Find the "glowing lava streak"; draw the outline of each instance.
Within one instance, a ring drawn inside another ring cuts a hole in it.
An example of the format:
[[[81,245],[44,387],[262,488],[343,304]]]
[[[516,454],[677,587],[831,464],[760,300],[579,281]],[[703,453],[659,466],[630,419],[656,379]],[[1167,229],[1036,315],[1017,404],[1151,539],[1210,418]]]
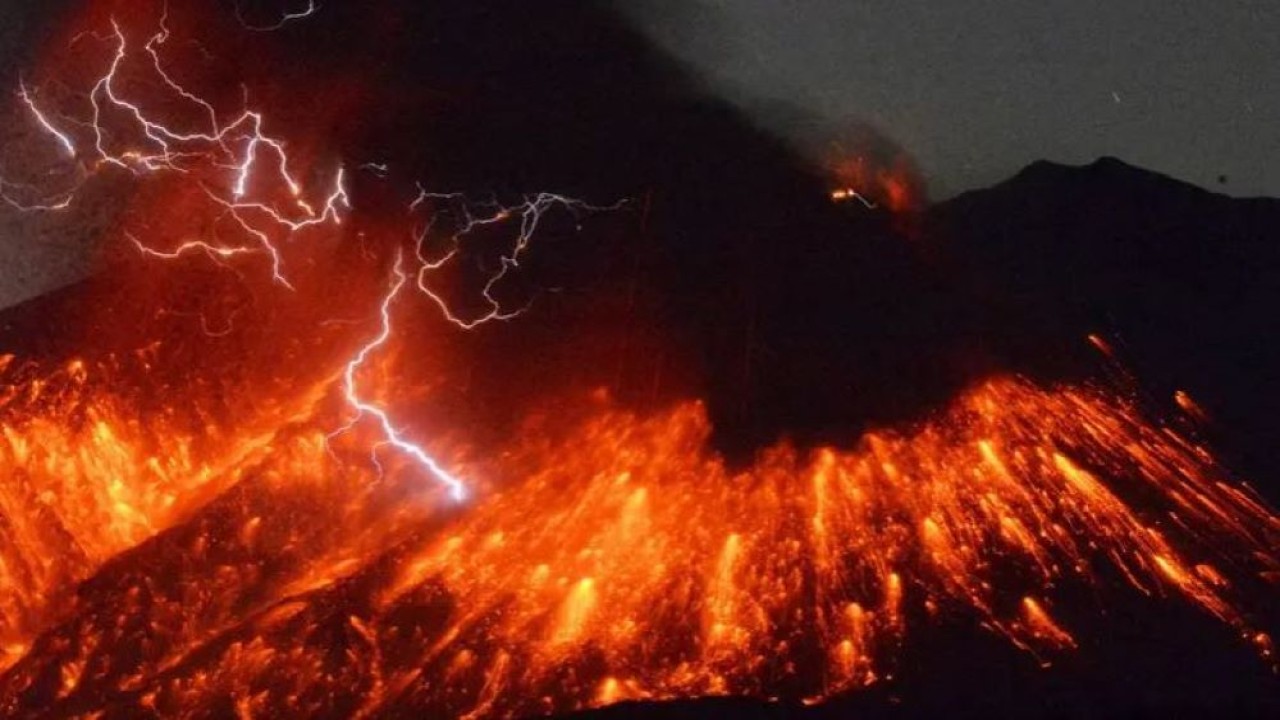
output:
[[[408,277],[402,267],[402,256],[397,254],[393,270],[394,282],[380,305],[381,330],[377,337],[364,346],[346,365],[343,376],[344,395],[347,401],[358,413],[352,423],[337,432],[344,432],[362,416],[369,415],[375,418],[387,443],[409,456],[448,487],[453,498],[459,502],[466,498],[466,489],[462,481],[447,471],[420,446],[409,441],[395,427],[386,411],[361,397],[358,388],[356,375],[372,353],[385,345],[392,335],[391,306],[407,283]]]
[[[465,512],[441,515],[428,504],[401,502],[418,475],[389,468],[383,482],[371,483],[366,463],[326,459],[316,421],[277,435],[255,449],[257,463],[237,463],[237,492],[194,510],[159,541],[120,554],[78,593],[70,617],[38,637],[16,636],[11,670],[0,677],[0,716],[38,709],[54,717],[107,709],[121,715],[211,716],[237,697],[246,716],[344,716],[511,717],[572,710],[628,700],[720,695],[827,697],[891,676],[908,639],[951,625],[979,624],[1047,663],[1103,634],[1111,601],[1182,597],[1269,654],[1272,641],[1239,605],[1276,571],[1280,519],[1248,490],[1231,481],[1197,445],[1146,420],[1133,406],[1093,390],[1039,387],[1013,378],[996,378],[974,387],[917,429],[880,431],[807,454],[777,445],[741,471],[728,467],[707,444],[711,426],[696,401],[642,415],[574,393],[476,457],[478,501]],[[0,460],[16,475],[29,474],[45,486],[118,457],[107,469],[128,484],[146,476],[145,446],[126,428],[112,442],[84,447],[79,465],[45,460],[73,448],[36,446],[64,432],[57,419],[0,433]],[[24,511],[20,488],[0,487],[0,497],[22,526],[48,513],[33,501]],[[72,518],[82,496],[57,493],[50,500],[61,515]],[[146,521],[163,523],[164,505],[131,502]],[[21,569],[32,555],[0,546],[8,567]],[[128,519],[109,494],[98,517]],[[196,467],[174,466],[177,481],[201,476]]]

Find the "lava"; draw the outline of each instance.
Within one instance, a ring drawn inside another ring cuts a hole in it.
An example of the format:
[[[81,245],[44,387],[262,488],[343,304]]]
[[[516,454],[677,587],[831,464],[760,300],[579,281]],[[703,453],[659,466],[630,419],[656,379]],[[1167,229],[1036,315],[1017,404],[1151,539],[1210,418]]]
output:
[[[596,707],[627,700],[734,694],[819,700],[887,679],[912,638],[948,623],[977,624],[1048,664],[1097,629],[1074,621],[1122,594],[1190,604],[1225,624],[1266,657],[1272,639],[1250,610],[1251,598],[1280,574],[1280,517],[1197,443],[1104,385],[1045,386],[1011,375],[983,379],[916,426],[878,429],[823,448],[801,449],[780,441],[739,469],[711,449],[711,421],[696,398],[636,411],[598,387],[543,401],[508,437],[480,443],[463,426],[432,434],[412,426],[433,390],[399,372],[418,357],[405,327],[434,319],[443,338],[518,318],[523,306],[500,300],[500,286],[519,266],[545,213],[608,210],[550,193],[531,194],[511,204],[418,190],[392,232],[365,236],[344,222],[355,206],[342,165],[299,160],[256,110],[224,115],[167,71],[159,53],[169,35],[163,23],[140,47],[118,23],[97,38],[109,51],[108,68],[86,91],[90,117],[67,125],[24,83],[18,97],[55,152],[76,156],[86,173],[122,172],[143,182],[178,183],[210,225],[169,228],[170,244],[144,234],[158,219],[116,237],[162,273],[195,256],[221,263],[266,259],[269,271],[258,296],[301,310],[313,328],[334,326],[334,307],[348,311],[331,347],[295,351],[308,365],[271,375],[257,354],[293,339],[294,314],[270,323],[225,369],[214,352],[264,312],[245,310],[225,333],[180,322],[133,354],[53,361],[0,357],[0,472],[0,710],[0,714],[377,715],[413,711],[439,716],[504,717]],[[291,271],[328,245],[353,240],[379,245],[368,265],[382,281],[323,305]],[[475,234],[504,227],[509,239],[466,303],[439,278],[470,255]],[[125,73],[146,73],[153,90],[202,120],[181,127],[126,91]],[[205,364],[180,363],[193,352],[214,354]],[[304,21],[316,4],[279,21]],[[431,377],[463,371],[442,362]],[[52,213],[60,202],[22,208]],[[229,243],[213,227],[238,233]]]
[[[744,471],[734,472],[706,445],[711,426],[696,401],[645,416],[620,408],[601,392],[529,419],[507,448],[452,457],[478,483],[466,508],[440,499],[405,503],[422,490],[410,459],[391,460],[378,472],[350,448],[332,448],[314,418],[279,428],[269,443],[233,436],[212,447],[165,429],[176,448],[199,446],[225,465],[158,463],[136,428],[103,420],[85,432],[100,440],[69,439],[33,455],[22,438],[61,430],[53,418],[6,430],[8,471],[27,474],[85,554],[78,574],[5,600],[7,608],[69,588],[114,552],[116,559],[89,581],[72,608],[28,608],[41,622],[7,628],[12,665],[0,690],[6,707],[79,711],[108,707],[187,715],[215,712],[233,697],[250,713],[374,713],[391,708],[498,716],[588,707],[624,699],[733,694],[822,698],[892,675],[897,649],[938,620],[978,622],[1043,659],[1076,647],[1078,631],[1056,614],[1073,588],[1179,597],[1229,624],[1262,649],[1270,643],[1237,605],[1254,572],[1275,572],[1280,520],[1255,496],[1226,477],[1201,447],[1146,420],[1137,409],[1096,389],[1051,388],[1005,377],[984,382],[918,429],[871,432],[849,446],[804,452],[779,444]],[[5,544],[6,569],[33,557],[66,558],[68,549]],[[33,523],[34,508],[23,509],[6,490],[6,518]],[[177,525],[175,501],[191,509]]]

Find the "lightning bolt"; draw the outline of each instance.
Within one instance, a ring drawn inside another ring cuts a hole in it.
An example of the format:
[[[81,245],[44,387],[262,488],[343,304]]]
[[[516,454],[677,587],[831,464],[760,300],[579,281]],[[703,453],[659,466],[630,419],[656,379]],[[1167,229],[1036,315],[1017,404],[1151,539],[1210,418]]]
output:
[[[53,194],[40,201],[28,202],[17,199],[11,191],[20,190],[25,194],[37,194],[39,190],[27,184],[12,182],[0,176],[0,201],[21,213],[52,212],[64,210],[70,207],[75,197],[75,190]],[[26,108],[38,127],[55,142],[69,159],[74,159],[77,153],[74,142],[69,135],[52,122],[37,104],[31,90],[27,86],[25,80],[20,77],[17,97]]]
[[[192,238],[166,250],[150,246],[129,231],[124,234],[140,254],[159,260],[173,260],[199,252],[220,263],[246,255],[267,254],[274,282],[293,289],[285,273],[283,256],[272,235],[291,235],[313,226],[342,224],[344,211],[352,207],[345,185],[345,169],[340,165],[318,211],[308,201],[291,165],[285,141],[266,134],[264,114],[246,108],[225,124],[215,106],[183,85],[166,68],[161,53],[170,36],[165,8],[157,29],[140,47],[148,73],[175,97],[199,110],[204,119],[195,127],[177,127],[150,115],[140,102],[125,95],[119,85],[132,54],[127,36],[113,17],[110,34],[91,36],[113,46],[110,63],[88,92],[90,118],[73,124],[87,128],[81,141],[55,124],[23,81],[18,94],[36,124],[71,158],[87,161],[93,171],[114,168],[139,176],[169,174],[195,179],[207,199],[241,230],[247,241],[237,245]],[[496,201],[472,202],[462,194],[430,192],[418,184],[418,195],[407,205],[411,215],[426,207],[445,206],[440,214],[453,220],[446,253],[429,259],[426,245],[437,218],[436,214],[413,236],[415,268],[407,270],[404,249],[397,251],[388,289],[379,306],[380,330],[346,362],[341,377],[341,392],[354,417],[328,437],[332,438],[351,429],[363,419],[371,419],[383,438],[372,449],[375,465],[379,447],[392,446],[446,486],[454,500],[466,499],[466,486],[420,445],[413,442],[394,424],[388,410],[365,396],[359,384],[360,371],[394,336],[391,308],[408,287],[427,298],[449,323],[464,331],[519,316],[527,307],[507,308],[494,296],[498,286],[521,263],[546,212],[560,207],[577,219],[583,213],[617,209],[623,202],[601,207],[553,193],[532,193],[509,207]],[[483,308],[467,315],[456,309],[431,284],[432,276],[465,255],[465,239],[477,229],[512,224],[515,237],[479,290]],[[0,199],[21,210],[58,210],[70,205],[74,191],[54,204],[22,205],[3,192],[17,185],[0,180]],[[283,210],[258,190],[270,180],[286,186],[293,202]],[[133,143],[114,141],[106,118],[126,118],[137,137]],[[276,27],[313,14],[319,7],[311,1],[305,10],[285,15]],[[206,182],[197,172],[210,166],[220,172],[221,183]],[[384,178],[389,169],[385,163],[368,163],[359,167]]]
[[[70,137],[55,126],[38,107],[24,81],[20,77],[19,82],[19,96],[21,100],[27,107],[39,126],[56,139],[69,157],[76,157],[76,148]]]
[[[431,199],[449,202],[449,211],[458,216],[456,229],[449,237],[449,250],[437,259],[426,258],[424,247],[435,223],[436,215],[415,235],[415,254],[418,264],[413,287],[432,302],[448,322],[463,330],[472,330],[486,323],[511,319],[522,313],[528,305],[513,310],[506,309],[491,293],[511,269],[518,267],[521,256],[526,252],[545,213],[554,208],[562,208],[577,216],[580,212],[612,210],[623,205],[597,206],[553,193],[540,193],[528,196],[515,206],[503,206],[494,201],[478,204],[469,203],[461,193],[431,193],[419,186],[419,195],[408,205],[412,212]],[[348,424],[331,434],[330,439],[349,430],[364,416],[372,417],[385,440],[379,445],[392,445],[446,485],[455,500],[462,501],[466,496],[466,487],[461,479],[445,470],[423,447],[408,440],[392,422],[387,410],[362,397],[357,380],[359,371],[374,353],[388,342],[393,334],[391,307],[404,290],[410,286],[410,274],[404,268],[404,251],[397,251],[390,286],[379,307],[380,332],[359,350],[346,365],[343,375],[344,398],[356,415]],[[430,275],[461,256],[464,238],[478,228],[510,222],[519,220],[511,250],[500,257],[498,270],[489,276],[481,290],[487,309],[473,317],[463,319],[428,282]],[[376,445],[372,461],[377,464]]]
[[[357,374],[373,354],[390,340],[393,330],[390,308],[408,283],[408,277],[403,268],[403,253],[397,253],[392,273],[393,281],[379,308],[381,323],[378,335],[362,347],[345,366],[342,380],[345,400],[356,412],[356,417],[345,427],[330,435],[332,437],[351,428],[361,417],[371,416],[377,424],[384,438],[383,443],[393,446],[410,458],[447,487],[453,499],[460,502],[466,498],[466,488],[462,481],[443,468],[433,457],[420,446],[406,439],[393,424],[387,411],[362,397],[357,382]]]
[[[30,203],[22,201],[10,194],[10,190],[15,189],[31,190],[32,188],[25,184],[13,183],[0,177],[0,200],[12,208],[23,213],[52,212],[65,210],[70,207],[74,200],[75,192],[65,193],[45,201]]]
[[[300,10],[284,12],[276,22],[266,25],[255,25],[248,22],[244,17],[240,3],[235,3],[235,12],[237,19],[245,29],[256,32],[270,32],[278,30],[293,22],[307,18],[315,14],[321,7],[313,0],[308,0],[306,7]]]
[[[434,303],[447,321],[464,330],[470,330],[489,322],[510,320],[522,314],[527,306],[507,310],[493,295],[494,290],[510,272],[518,267],[547,211],[557,207],[569,211],[576,219],[582,212],[602,212],[615,210],[625,205],[625,200],[606,206],[595,205],[554,193],[539,193],[527,196],[514,206],[504,206],[493,200],[482,203],[470,203],[462,194],[428,192],[419,183],[418,196],[408,205],[411,211],[429,201],[446,201],[450,206],[450,213],[457,217],[457,228],[449,240],[450,249],[442,257],[432,260],[425,256],[424,247],[432,222],[416,235],[416,255],[420,262],[416,280],[417,289]],[[471,318],[461,317],[438,292],[432,289],[429,282],[431,276],[457,257],[461,250],[463,239],[478,228],[506,223],[518,219],[517,231],[511,251],[499,257],[499,267],[487,280],[480,291],[487,309]]]
[[[192,176],[195,169],[211,166],[227,173],[222,183],[212,184],[197,179],[206,196],[225,211],[247,238],[241,245],[226,245],[191,239],[170,250],[155,249],[130,236],[137,249],[153,258],[174,259],[196,251],[223,258],[262,252],[270,257],[273,281],[292,289],[285,272],[282,255],[272,239],[272,233],[294,234],[312,226],[342,223],[342,211],[352,207],[345,186],[345,168],[338,166],[331,186],[318,212],[307,198],[292,166],[285,142],[266,133],[263,113],[245,108],[227,123],[220,122],[218,109],[179,82],[166,68],[160,53],[170,36],[166,10],[159,20],[159,28],[141,47],[149,71],[170,93],[200,111],[204,118],[202,127],[175,127],[149,115],[140,103],[126,96],[118,87],[131,54],[129,41],[117,20],[111,19],[111,32],[101,39],[114,45],[110,63],[88,93],[90,113],[83,123],[91,137],[82,142],[52,122],[23,81],[17,93],[37,126],[50,136],[69,158],[88,158],[94,170],[113,167],[138,175],[166,172]],[[293,200],[287,210],[254,195],[254,186],[270,180],[284,184]],[[126,118],[140,140],[116,150],[107,123],[108,115]],[[23,211],[61,210],[71,205],[73,191],[51,203],[22,204],[6,193],[1,196],[9,205]],[[0,182],[0,192],[15,184]],[[269,173],[265,178],[259,168],[266,166]]]

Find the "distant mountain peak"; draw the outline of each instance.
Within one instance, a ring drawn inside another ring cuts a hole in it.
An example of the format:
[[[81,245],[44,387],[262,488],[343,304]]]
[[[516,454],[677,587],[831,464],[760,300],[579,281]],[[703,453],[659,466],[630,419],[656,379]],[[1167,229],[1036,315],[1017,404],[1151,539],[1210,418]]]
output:
[[[955,209],[970,206],[975,203],[986,205],[994,202],[998,205],[1031,203],[1047,207],[1059,206],[1063,201],[1074,205],[1088,198],[1129,198],[1141,202],[1145,199],[1162,198],[1185,202],[1194,197],[1205,200],[1227,198],[1218,193],[1155,171],[1133,165],[1113,156],[1102,156],[1087,164],[1071,165],[1048,160],[1034,161],[1009,178],[990,187],[968,191],[936,205],[935,209],[945,214]]]
[[[1119,174],[1137,176],[1144,176],[1169,180],[1173,179],[1158,173],[1132,165],[1114,156],[1101,156],[1087,164],[1074,165],[1045,159],[1033,161],[1013,176],[1011,180],[1019,178],[1045,176],[1072,176],[1110,174]]]
[[[1078,182],[1092,185],[1102,182],[1121,182],[1129,187],[1158,186],[1168,188],[1178,187],[1213,194],[1201,187],[1152,170],[1133,165],[1113,156],[1102,156],[1087,164],[1073,165],[1046,160],[1033,161],[1012,177],[996,186],[1020,184],[1027,182]]]

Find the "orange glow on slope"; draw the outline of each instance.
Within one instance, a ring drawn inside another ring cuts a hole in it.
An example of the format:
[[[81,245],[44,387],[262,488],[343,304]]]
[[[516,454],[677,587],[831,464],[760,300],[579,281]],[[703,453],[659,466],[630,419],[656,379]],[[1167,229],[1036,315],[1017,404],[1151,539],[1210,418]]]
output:
[[[200,508],[219,493],[234,485],[270,451],[273,440],[291,423],[304,417],[303,409],[316,398],[297,398],[294,407],[268,400],[259,410],[259,416],[236,427],[234,435],[205,418],[187,416],[176,408],[141,416],[129,401],[112,392],[113,367],[90,368],[78,359],[47,376],[35,375],[31,368],[12,368],[13,356],[2,356],[4,397],[0,399],[0,467],[9,480],[0,487],[0,600],[0,647],[18,648],[60,610],[58,600],[114,555],[139,544]],[[0,668],[13,661],[12,653],[0,656]]]
[[[225,697],[237,697],[255,715],[407,707],[449,714],[505,715],[574,709],[630,699],[725,694],[827,696],[892,674],[896,649],[922,629],[919,607],[935,607],[948,622],[979,622],[1041,658],[1075,647],[1077,633],[1045,604],[1074,585],[1118,592],[1103,579],[1115,575],[1139,593],[1180,596],[1236,628],[1264,651],[1226,577],[1274,567],[1280,520],[1251,495],[1225,480],[1202,449],[1146,422],[1126,404],[1082,388],[1045,390],[1015,379],[995,379],[973,389],[934,420],[914,430],[873,432],[850,447],[801,454],[783,444],[737,474],[705,447],[710,427],[697,402],[641,417],[601,399],[579,402],[568,420],[532,416],[509,446],[451,461],[486,481],[469,507],[458,509],[440,493],[407,502],[422,487],[407,461],[393,462],[380,482],[360,452],[327,447],[313,419],[280,431],[266,444],[228,435],[211,455],[235,466],[217,469],[198,457],[159,481],[148,435],[126,425],[103,444],[47,444],[39,455],[9,450],[5,471],[29,476],[78,546],[93,549],[63,582],[4,597],[8,608],[40,593],[62,594],[115,551],[130,559],[90,584],[100,589],[69,609],[27,605],[35,622],[5,628],[8,646],[31,649],[0,684],[0,707],[17,708],[46,692],[69,708],[110,690],[127,706],[193,714],[216,711]],[[59,421],[38,416],[6,432],[10,449],[24,447]],[[98,485],[99,455],[114,463],[119,490],[87,494],[76,489]],[[32,556],[29,541],[2,545],[5,568]],[[1155,498],[1163,511],[1138,512],[1124,496]],[[163,497],[183,491],[184,519]],[[5,517],[28,523],[40,515],[29,508]],[[68,548],[45,545],[41,557],[66,557]],[[177,521],[158,546],[145,538]],[[237,500],[209,500],[213,483]],[[179,433],[173,449],[200,444]],[[66,686],[41,689],[53,672]]]

